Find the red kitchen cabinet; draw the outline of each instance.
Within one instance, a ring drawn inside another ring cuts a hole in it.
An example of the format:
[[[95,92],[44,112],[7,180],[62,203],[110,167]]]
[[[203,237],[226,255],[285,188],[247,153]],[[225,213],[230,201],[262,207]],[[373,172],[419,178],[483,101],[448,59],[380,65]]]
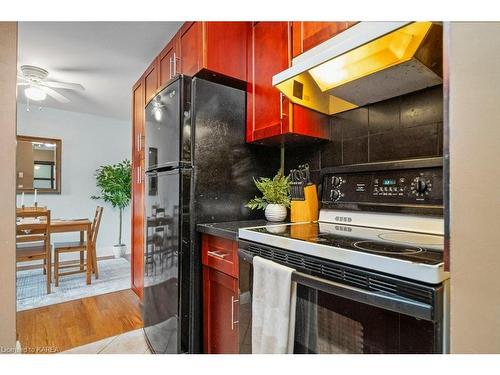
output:
[[[229,354],[238,353],[238,324],[237,319],[239,306],[238,302],[238,279],[212,268],[203,265],[203,287],[204,293],[203,297],[204,305],[204,352],[208,354]]]
[[[143,75],[133,87],[132,92],[132,119],[133,123],[132,130],[132,232],[131,261],[131,288],[142,300],[143,294],[143,278],[144,266],[143,262],[144,246],[144,186],[143,182],[144,160],[144,107],[146,98],[145,93],[145,79]]]
[[[291,62],[291,36],[292,26],[290,22],[259,22],[254,24],[249,34],[248,51],[247,92],[247,127],[246,136],[247,142],[279,142],[290,136],[294,137],[298,136],[324,139],[329,139],[328,117],[292,103],[279,92],[272,84],[272,77],[279,72],[288,68]]]
[[[244,81],[246,78],[246,65],[247,35],[251,24],[247,22],[186,22],[181,28],[179,32],[180,58],[180,71],[184,74],[189,76],[202,75],[220,75]]]
[[[159,78],[159,87],[161,87],[168,83],[169,80],[175,77],[179,73],[180,69],[179,64],[180,66],[179,39],[175,36],[165,47],[161,52],[158,58]]]
[[[203,56],[202,58],[203,51],[199,52],[202,48],[202,22],[186,22],[181,28],[179,37],[180,41],[181,67],[181,72],[186,75],[193,76],[201,70],[202,62]]]
[[[293,58],[340,33],[341,33],[358,22],[303,22],[295,21],[293,24]]]
[[[202,235],[203,292],[203,314],[204,340],[204,352],[211,354],[230,354],[239,352],[238,339],[239,294],[238,283],[238,242],[210,235]]]
[[[202,264],[225,273],[233,277],[238,278],[238,245],[236,241],[232,241],[224,238],[208,235],[204,235],[202,239]]]
[[[155,58],[144,74],[144,82],[145,102],[143,105],[142,111],[144,111],[144,106],[157,92],[159,86],[159,82],[158,71],[159,73],[158,64],[158,58]]]

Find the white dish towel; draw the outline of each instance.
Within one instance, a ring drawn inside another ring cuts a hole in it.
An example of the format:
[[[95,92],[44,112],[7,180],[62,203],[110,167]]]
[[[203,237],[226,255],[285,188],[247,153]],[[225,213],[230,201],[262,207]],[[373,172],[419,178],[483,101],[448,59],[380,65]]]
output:
[[[254,272],[253,279],[252,320],[252,354],[280,354],[293,353],[295,322],[296,294],[296,283],[292,281],[293,269],[260,257],[256,256],[253,259],[253,268]]]

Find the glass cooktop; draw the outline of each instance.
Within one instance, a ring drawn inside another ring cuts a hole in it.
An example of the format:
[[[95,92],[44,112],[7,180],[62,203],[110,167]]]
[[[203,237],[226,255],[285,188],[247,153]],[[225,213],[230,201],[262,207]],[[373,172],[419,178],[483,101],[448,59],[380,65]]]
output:
[[[246,228],[251,231],[301,241],[376,255],[431,265],[436,265],[443,262],[443,236],[364,227],[315,222],[315,223],[273,224],[261,227]]]

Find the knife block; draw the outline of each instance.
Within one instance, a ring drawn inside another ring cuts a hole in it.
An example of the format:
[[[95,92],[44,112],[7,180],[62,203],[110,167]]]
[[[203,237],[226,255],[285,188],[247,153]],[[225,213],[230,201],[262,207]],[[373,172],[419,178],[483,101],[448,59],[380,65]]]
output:
[[[291,222],[310,222],[318,220],[318,199],[316,185],[312,184],[304,187],[304,200],[291,200],[291,216],[290,218]]]

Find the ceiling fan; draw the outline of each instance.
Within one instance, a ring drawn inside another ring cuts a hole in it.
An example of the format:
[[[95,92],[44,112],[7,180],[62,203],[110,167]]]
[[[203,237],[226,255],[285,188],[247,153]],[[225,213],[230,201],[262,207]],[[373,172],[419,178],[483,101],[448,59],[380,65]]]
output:
[[[49,72],[42,68],[30,65],[22,65],[18,74],[18,86],[26,86],[24,92],[27,98],[34,101],[41,101],[45,99],[47,95],[62,103],[68,103],[69,99],[54,89],[63,89],[84,91],[84,87],[80,84],[76,83],[51,81],[47,79]]]

